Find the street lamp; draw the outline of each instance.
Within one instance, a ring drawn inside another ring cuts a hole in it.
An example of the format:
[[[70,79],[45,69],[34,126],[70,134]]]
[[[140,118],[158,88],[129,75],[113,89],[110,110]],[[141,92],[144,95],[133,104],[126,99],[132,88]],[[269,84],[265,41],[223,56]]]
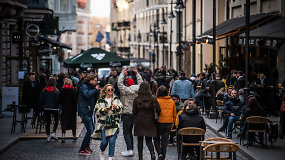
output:
[[[123,55],[122,51],[123,52],[122,44],[123,46],[122,36],[120,34],[120,46],[121,58]]]
[[[153,35],[151,25],[150,28],[148,35],[149,37],[149,61],[151,67],[151,56],[152,52],[151,47],[151,38]]]
[[[178,15],[178,40],[179,44],[176,49],[177,53],[177,54],[179,57],[179,69],[181,72],[182,68],[182,48],[183,48],[181,44],[181,25],[182,27],[181,22],[181,15],[183,11],[183,9],[186,7],[183,5],[183,1],[181,0],[177,0],[176,5],[174,8],[175,8]]]
[[[156,58],[157,63],[156,61],[157,64],[157,67],[159,67],[159,40],[158,35],[160,31],[159,25],[157,24],[159,24],[158,21],[159,21],[157,18],[157,23],[155,24],[154,25],[155,34],[156,38],[157,46],[156,45],[157,49],[156,47],[157,50],[156,54],[157,56],[157,60]]]
[[[128,57],[129,59],[130,57],[130,46],[131,38],[131,34],[129,32],[128,40],[127,40],[129,44]]]
[[[139,44],[141,41],[141,35],[139,30],[138,32],[137,38],[138,44],[138,58],[140,58],[140,44]]]
[[[170,55],[170,66],[172,66],[172,32],[173,34],[172,25],[172,21],[175,17],[175,15],[173,13],[173,7],[172,9],[173,0],[171,0],[171,4],[170,2],[171,6],[171,10],[170,13],[168,17],[170,20],[170,40],[169,45],[170,49],[169,47]]]
[[[164,66],[164,64],[165,56],[164,58],[165,50],[164,43],[165,41],[164,28],[167,23],[164,16],[164,7],[162,10],[162,18],[163,18],[161,22],[162,28],[162,33],[163,39],[162,43],[163,47],[162,50],[163,48],[162,57],[163,61],[162,62]]]

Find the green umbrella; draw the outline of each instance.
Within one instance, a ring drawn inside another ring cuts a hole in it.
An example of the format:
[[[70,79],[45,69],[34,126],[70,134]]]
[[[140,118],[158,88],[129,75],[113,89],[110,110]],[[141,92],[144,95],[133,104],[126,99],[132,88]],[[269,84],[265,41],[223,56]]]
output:
[[[65,67],[74,68],[95,68],[114,67],[128,65],[130,64],[130,61],[119,56],[112,52],[109,52],[104,50],[100,48],[94,47],[75,56],[71,58],[64,61],[64,65]]]

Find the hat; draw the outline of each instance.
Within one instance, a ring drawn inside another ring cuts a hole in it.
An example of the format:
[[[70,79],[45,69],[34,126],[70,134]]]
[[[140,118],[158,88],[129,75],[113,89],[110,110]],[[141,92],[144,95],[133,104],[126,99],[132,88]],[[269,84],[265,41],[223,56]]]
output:
[[[126,83],[128,87],[129,86],[134,85],[134,83],[133,79],[128,79]]]
[[[248,101],[248,107],[253,107],[257,106],[257,101],[255,97],[250,97]]]

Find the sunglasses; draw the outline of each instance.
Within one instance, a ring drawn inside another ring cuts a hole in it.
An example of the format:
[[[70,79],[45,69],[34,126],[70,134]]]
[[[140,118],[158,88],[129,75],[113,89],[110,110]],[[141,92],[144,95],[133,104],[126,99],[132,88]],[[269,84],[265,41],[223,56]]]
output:
[[[108,92],[112,91],[113,93],[113,89],[109,89],[107,90]]]

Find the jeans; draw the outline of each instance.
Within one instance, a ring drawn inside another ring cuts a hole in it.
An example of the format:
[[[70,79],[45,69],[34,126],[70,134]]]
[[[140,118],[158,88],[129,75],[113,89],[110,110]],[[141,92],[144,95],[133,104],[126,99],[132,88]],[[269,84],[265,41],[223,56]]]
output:
[[[125,143],[126,141],[127,150],[133,150],[133,135],[132,133],[134,121],[133,115],[129,114],[124,114],[122,115],[123,127],[123,132]]]
[[[86,114],[82,116],[81,115],[82,120],[87,131],[87,133],[86,133],[81,145],[80,150],[80,151],[85,149],[85,148],[89,147],[90,143],[90,139],[91,139],[90,137],[92,134],[94,130],[94,125],[93,121],[92,116]]]
[[[46,119],[46,134],[49,135],[50,135],[50,129],[51,119],[51,115],[53,115],[55,123],[54,122],[53,132],[55,133],[57,129],[58,125],[58,111],[56,110],[45,110],[44,112]]]
[[[166,151],[168,143],[168,139],[171,129],[171,124],[169,123],[159,123],[157,124],[158,130],[158,135],[155,139],[154,137],[154,142],[155,148],[157,152],[158,155],[162,154],[163,157],[165,157],[166,153]]]
[[[156,154],[154,152],[154,146],[152,142],[152,137],[150,137],[138,136],[138,153],[139,157],[142,156],[143,156],[143,140],[145,137],[146,144],[149,150],[151,155],[152,155]]]
[[[109,142],[109,157],[113,157],[115,153],[115,145],[117,137],[117,133],[116,131],[114,135],[110,137],[106,137],[105,134],[105,127],[102,131],[101,136],[102,140],[100,145],[100,149],[103,153],[104,152]]]
[[[239,120],[239,116],[229,116],[228,127],[228,136],[231,137],[232,137],[232,130],[233,124],[234,122]]]

